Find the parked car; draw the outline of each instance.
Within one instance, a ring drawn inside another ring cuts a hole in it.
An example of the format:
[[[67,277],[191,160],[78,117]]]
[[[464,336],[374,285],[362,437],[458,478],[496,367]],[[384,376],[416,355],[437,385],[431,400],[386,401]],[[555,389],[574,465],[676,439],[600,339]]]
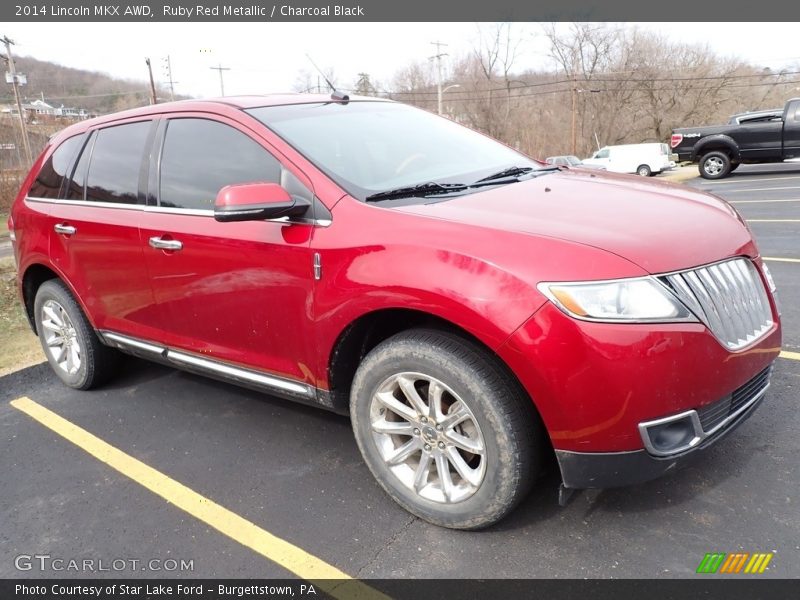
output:
[[[765,111],[760,115],[750,118],[745,115],[733,115],[737,122],[719,126],[681,128],[673,130],[671,137],[671,147],[681,160],[698,163],[699,173],[704,179],[719,179],[729,176],[740,164],[773,163],[800,157],[800,97],[787,101],[778,118],[770,111]]]
[[[577,156],[571,155],[566,155],[562,156],[555,156],[546,158],[546,164],[552,165],[563,166],[581,166],[582,162]]]
[[[9,221],[23,306],[56,375],[69,387],[89,390],[113,376],[120,351],[349,415],[358,447],[379,484],[405,509],[435,524],[472,530],[499,521],[526,495],[548,455],[556,454],[564,490],[632,485],[664,474],[735,429],[763,399],[782,340],[774,284],[746,224],[728,203],[698,191],[586,170],[544,166],[489,138],[427,112],[387,100],[299,95],[272,95],[160,104],[76,123],[53,137],[36,161],[12,207]]]
[[[582,161],[585,166],[591,166],[602,167],[611,172],[620,173],[637,174],[641,176],[652,176],[664,171],[669,170],[674,167],[667,144],[661,143],[635,144],[606,146],[595,152],[593,156]]]
[[[556,156],[547,158],[544,164],[559,166],[577,167],[597,169],[605,170],[605,167],[587,164],[582,161],[577,157],[573,155],[566,155],[564,156]]]

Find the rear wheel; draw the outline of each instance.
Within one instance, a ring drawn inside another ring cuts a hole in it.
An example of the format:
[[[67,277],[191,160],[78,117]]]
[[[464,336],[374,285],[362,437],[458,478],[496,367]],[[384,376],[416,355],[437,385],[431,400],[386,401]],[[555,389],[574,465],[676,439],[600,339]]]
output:
[[[706,179],[720,179],[726,177],[732,170],[731,158],[725,153],[721,151],[713,151],[704,155],[699,162],[699,171],[701,176]]]
[[[649,166],[645,164],[643,164],[638,167],[636,171],[637,175],[645,177],[651,176],[652,172]]]
[[[431,330],[412,330],[397,335],[381,343],[364,359],[355,376],[351,396],[351,417],[356,439],[365,461],[380,484],[393,499],[410,512],[434,524],[458,529],[475,529],[487,526],[501,519],[524,497],[539,469],[542,452],[543,429],[528,397],[485,350],[455,335]]]
[[[96,386],[107,380],[115,371],[119,358],[118,352],[102,344],[69,290],[61,281],[55,279],[44,282],[37,291],[34,306],[34,317],[39,338],[48,361],[58,377],[69,387],[85,390]]]

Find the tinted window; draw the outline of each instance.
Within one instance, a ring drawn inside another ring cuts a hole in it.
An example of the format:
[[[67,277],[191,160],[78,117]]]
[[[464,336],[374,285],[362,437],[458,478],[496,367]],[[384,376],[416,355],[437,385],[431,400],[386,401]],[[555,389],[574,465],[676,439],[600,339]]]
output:
[[[69,182],[67,183],[66,199],[73,200],[85,200],[85,193],[84,195],[85,188],[86,176],[94,142],[97,137],[93,131],[89,140],[84,147],[79,158]]]
[[[98,132],[91,158],[87,181],[86,199],[92,201],[136,204],[138,199],[139,178],[143,155],[151,122],[138,122],[103,129]]]
[[[261,146],[246,135],[230,126],[209,120],[188,118],[171,120],[167,128],[161,161],[160,188],[160,206],[196,209],[211,209],[220,189],[228,185],[239,183],[264,182],[281,183],[281,167],[279,162]]]
[[[58,198],[63,180],[79,149],[84,137],[83,135],[78,135],[63,142],[51,155],[42,167],[29,192],[29,196],[43,198]]]
[[[595,155],[595,158],[608,158],[610,154],[610,149],[606,148],[599,150]]]

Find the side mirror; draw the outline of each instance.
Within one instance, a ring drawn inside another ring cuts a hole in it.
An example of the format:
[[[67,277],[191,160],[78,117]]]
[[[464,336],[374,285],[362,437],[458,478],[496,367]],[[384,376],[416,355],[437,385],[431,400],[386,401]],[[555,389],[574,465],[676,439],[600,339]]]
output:
[[[216,198],[214,209],[214,219],[221,222],[229,222],[263,220],[276,219],[284,217],[301,217],[307,212],[311,204],[306,200],[297,197],[293,197],[282,187],[275,183],[260,183],[253,183],[230,185],[221,189]]]

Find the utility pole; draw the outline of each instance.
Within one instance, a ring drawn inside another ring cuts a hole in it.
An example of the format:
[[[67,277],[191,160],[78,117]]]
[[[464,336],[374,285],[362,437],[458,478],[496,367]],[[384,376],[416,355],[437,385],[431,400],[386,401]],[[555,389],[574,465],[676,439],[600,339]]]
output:
[[[437,64],[437,89],[438,107],[437,111],[440,116],[443,112],[442,100],[443,96],[442,87],[443,82],[442,63],[441,58],[449,54],[441,52],[441,48],[448,45],[438,41],[431,42],[431,44],[436,46],[437,50],[435,55],[429,58],[431,60],[435,60]]]
[[[175,82],[172,77],[171,64],[171,60],[169,54],[163,60],[165,63],[165,69],[170,91],[170,100],[174,101],[174,84],[179,82]]]
[[[209,67],[213,70],[217,70],[219,74],[220,84],[221,96],[225,97],[224,84],[223,76],[223,72],[231,69],[223,66],[219,62],[217,67]]]
[[[148,69],[149,75],[150,89],[151,99],[151,105],[157,104],[157,99],[152,70],[150,58],[146,58],[145,61]]]
[[[571,94],[572,106],[571,140],[571,154],[576,156],[577,136],[576,124],[577,102],[577,75],[575,71],[573,71],[573,78]]]
[[[19,91],[19,81],[11,51],[11,46],[15,43],[5,35],[0,41],[5,44],[6,50],[6,60],[8,64],[10,77],[14,92],[15,100],[17,108],[22,135],[23,144],[28,165],[32,164],[32,156],[29,138],[21,103]]]

